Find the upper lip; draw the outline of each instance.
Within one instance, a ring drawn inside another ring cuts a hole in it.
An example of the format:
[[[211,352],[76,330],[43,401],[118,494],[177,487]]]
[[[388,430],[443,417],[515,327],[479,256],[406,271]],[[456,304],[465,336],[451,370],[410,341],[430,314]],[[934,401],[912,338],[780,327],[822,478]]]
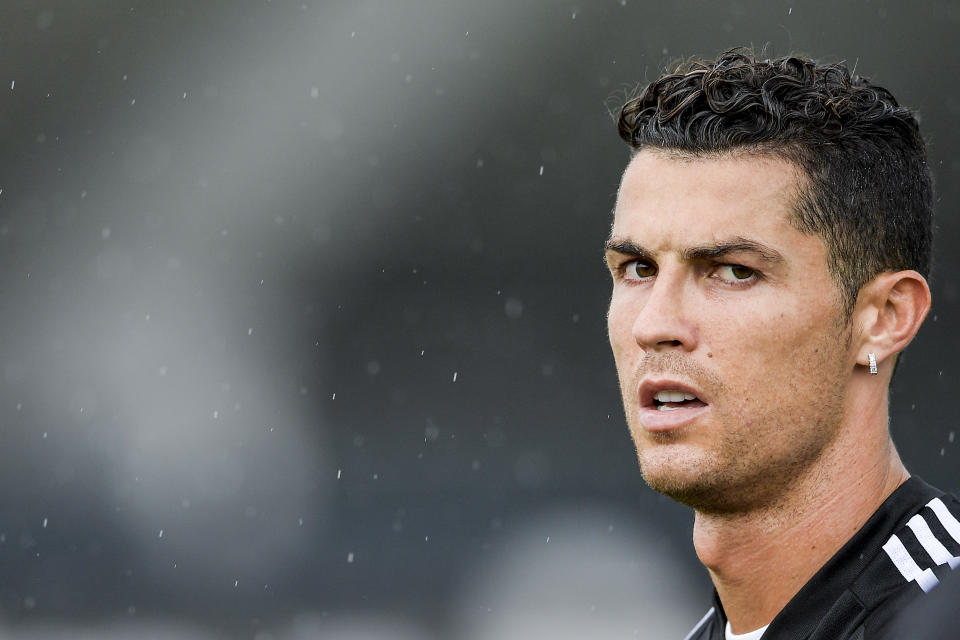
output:
[[[709,404],[700,390],[696,387],[688,383],[677,380],[667,379],[662,378],[656,379],[648,378],[643,380],[639,386],[638,393],[641,407],[651,407],[655,406],[655,396],[658,392],[668,390],[685,392],[694,395],[699,400],[705,404]]]

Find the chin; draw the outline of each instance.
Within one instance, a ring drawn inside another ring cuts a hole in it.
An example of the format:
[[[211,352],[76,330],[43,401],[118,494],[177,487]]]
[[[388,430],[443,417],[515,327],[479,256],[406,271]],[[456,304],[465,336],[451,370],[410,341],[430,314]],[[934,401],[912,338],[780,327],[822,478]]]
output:
[[[744,494],[733,486],[737,484],[733,478],[729,478],[729,466],[719,465],[701,452],[677,450],[666,451],[662,450],[649,451],[639,454],[640,469],[646,483],[654,490],[680,503],[702,512],[728,512],[737,510],[743,506],[737,496]]]

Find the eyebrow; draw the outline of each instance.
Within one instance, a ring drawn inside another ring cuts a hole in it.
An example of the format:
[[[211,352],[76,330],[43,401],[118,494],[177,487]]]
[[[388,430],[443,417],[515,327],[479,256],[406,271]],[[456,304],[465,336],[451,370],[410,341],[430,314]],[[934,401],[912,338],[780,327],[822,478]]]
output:
[[[752,254],[762,261],[771,264],[775,264],[785,262],[782,254],[776,250],[759,242],[744,237],[736,237],[707,245],[688,247],[681,250],[680,255],[684,261],[692,262],[700,260],[716,260],[732,254]],[[653,253],[627,238],[612,237],[606,241],[604,246],[606,252],[615,252],[643,259],[651,259]]]

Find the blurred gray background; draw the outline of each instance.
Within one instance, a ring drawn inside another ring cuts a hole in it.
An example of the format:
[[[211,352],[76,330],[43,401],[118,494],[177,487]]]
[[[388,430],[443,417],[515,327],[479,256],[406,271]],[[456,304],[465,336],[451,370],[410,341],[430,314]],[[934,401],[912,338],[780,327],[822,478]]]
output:
[[[952,398],[958,383],[958,187],[958,5],[945,2],[652,2],[647,0],[446,2],[438,1],[46,1],[0,6],[0,374],[0,636],[16,638],[310,638],[465,639],[682,637],[707,608],[710,585],[690,546],[691,514],[644,487],[623,418],[604,326],[609,284],[600,254],[620,173],[628,157],[609,115],[628,91],[682,55],[712,55],[737,44],[767,45],[770,56],[797,51],[854,65],[920,112],[939,191],[934,311],[901,366],[892,397],[892,430],[912,471],[945,489],[960,489]]]

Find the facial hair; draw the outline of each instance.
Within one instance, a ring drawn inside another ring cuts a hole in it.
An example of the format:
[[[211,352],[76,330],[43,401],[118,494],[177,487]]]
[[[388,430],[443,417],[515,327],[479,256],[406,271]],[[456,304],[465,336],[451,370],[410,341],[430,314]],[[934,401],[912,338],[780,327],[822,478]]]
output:
[[[642,474],[650,488],[704,513],[729,513],[743,511],[774,503],[820,456],[835,436],[842,421],[842,393],[833,379],[816,386],[812,394],[818,403],[809,416],[792,416],[774,405],[759,413],[736,409],[732,400],[739,395],[726,384],[718,373],[677,352],[650,353],[644,357],[623,390],[625,407]],[[713,400],[711,420],[706,429],[714,431],[706,434],[710,445],[699,449],[684,446],[692,436],[688,428],[651,432],[642,429],[638,416],[637,389],[641,378],[652,375],[676,378],[690,382],[708,399]],[[769,451],[763,435],[773,434],[788,446],[789,455]],[[787,388],[786,393],[811,395],[810,389],[797,388],[796,393]],[[835,350],[823,349],[820,354],[825,358]]]

